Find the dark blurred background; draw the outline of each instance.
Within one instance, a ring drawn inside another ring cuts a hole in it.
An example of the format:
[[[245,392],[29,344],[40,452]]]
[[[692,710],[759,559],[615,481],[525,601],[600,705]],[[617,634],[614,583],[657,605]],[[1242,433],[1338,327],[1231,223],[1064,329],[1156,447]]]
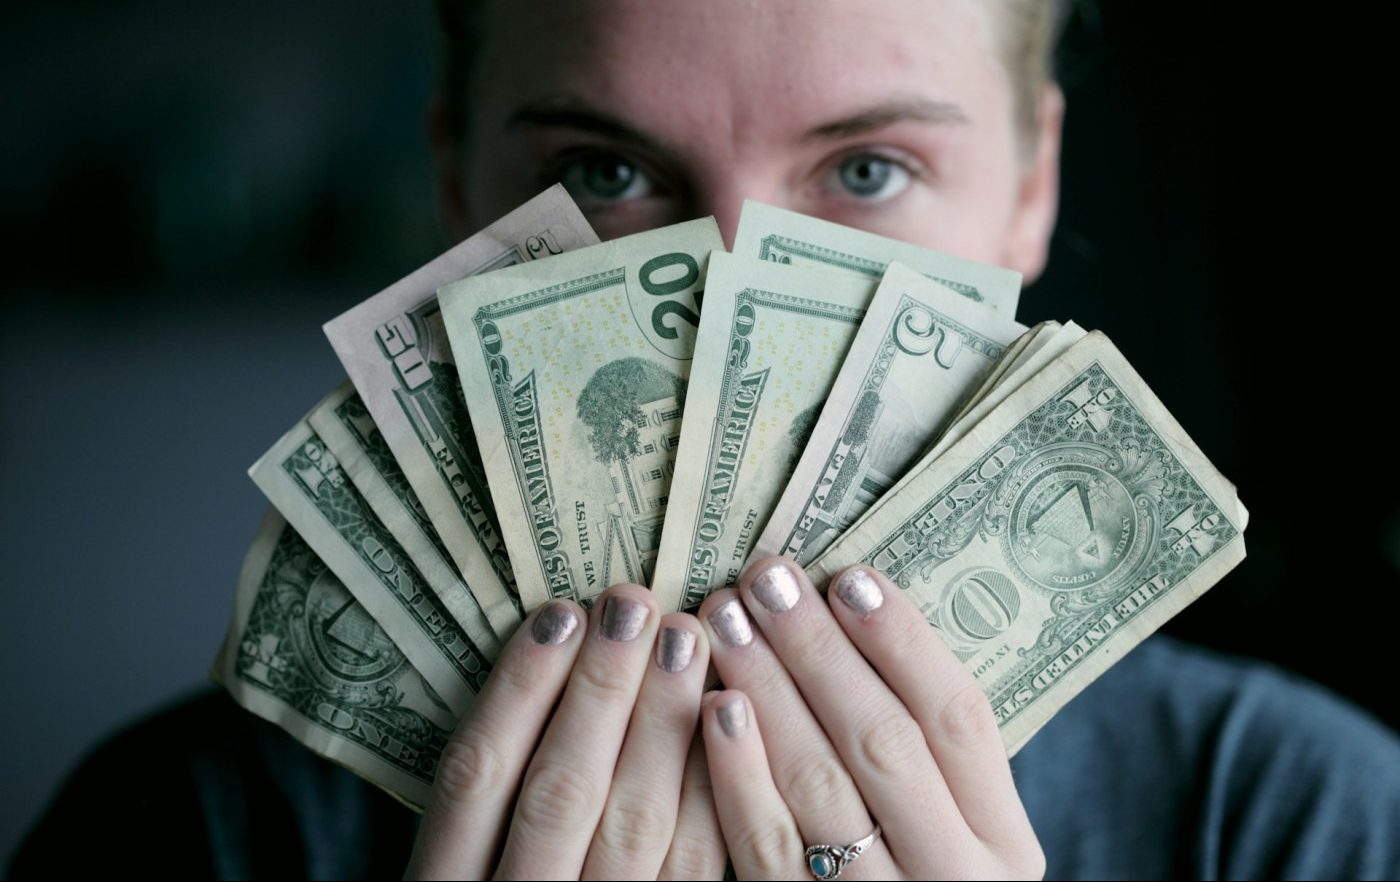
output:
[[[0,37],[0,100],[6,132],[0,142],[0,235],[5,316],[0,324],[0,486],[4,487],[3,742],[2,861],[78,759],[103,736],[201,685],[231,613],[235,575],[265,505],[244,470],[342,375],[318,326],[443,250],[422,117],[439,59],[430,3],[349,4],[315,0],[213,4],[134,2],[12,5]],[[1288,69],[1253,24],[1223,20],[1227,3],[1080,2],[1061,52],[1068,99],[1060,222],[1047,275],[1023,295],[1021,321],[1067,317],[1110,334],[1252,509],[1246,562],[1166,629],[1224,652],[1254,655],[1321,681],[1397,726],[1400,710],[1394,691],[1374,684],[1390,670],[1388,609],[1400,562],[1393,476],[1373,472],[1387,450],[1342,451],[1358,428],[1339,394],[1364,380],[1348,373],[1350,352],[1375,340],[1368,294],[1306,263],[1305,248],[1344,265],[1353,255],[1324,252],[1329,219],[1306,210],[1316,161],[1278,167],[1278,155],[1305,152],[1269,99]],[[1371,380],[1393,401],[1391,373]]]

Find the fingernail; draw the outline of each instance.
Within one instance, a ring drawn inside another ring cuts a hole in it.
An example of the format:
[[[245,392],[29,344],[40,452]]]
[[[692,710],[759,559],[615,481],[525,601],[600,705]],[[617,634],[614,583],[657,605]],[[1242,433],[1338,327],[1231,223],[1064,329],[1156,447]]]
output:
[[[668,627],[663,630],[657,647],[656,664],[666,672],[675,673],[685,670],[689,665],[693,657],[696,644],[696,635],[688,629],[676,627]]]
[[[535,619],[531,631],[531,636],[538,645],[559,645],[566,641],[578,626],[579,622],[577,615],[569,605],[561,602],[552,602],[543,607]]]
[[[857,568],[846,571],[837,582],[837,596],[850,608],[861,614],[868,614],[879,608],[883,603],[883,594],[876,580],[864,569]]]
[[[748,723],[748,717],[746,703],[742,698],[731,698],[716,708],[716,714],[719,724],[726,735],[732,738],[737,737],[746,730]]]
[[[775,564],[757,576],[751,586],[751,590],[763,606],[773,613],[782,613],[794,607],[801,596],[801,590],[791,570],[783,564]]]
[[[643,629],[650,611],[645,603],[613,594],[606,600],[602,614],[601,631],[603,636],[611,641],[626,642],[635,639]]]
[[[722,641],[730,647],[738,647],[747,645],[753,640],[753,632],[747,615],[738,599],[730,599],[712,612],[709,617],[709,621]]]

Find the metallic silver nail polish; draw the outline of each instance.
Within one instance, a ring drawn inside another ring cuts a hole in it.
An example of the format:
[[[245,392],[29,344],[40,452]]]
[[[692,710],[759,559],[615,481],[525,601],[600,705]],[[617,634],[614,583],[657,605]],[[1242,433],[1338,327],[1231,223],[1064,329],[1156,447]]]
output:
[[[650,612],[649,608],[642,602],[616,595],[607,598],[602,612],[601,633],[607,639],[619,642],[627,642],[636,638],[643,630]]]
[[[752,592],[762,605],[772,613],[782,613],[794,607],[801,598],[801,589],[792,571],[784,564],[774,564],[756,577],[751,585]]]
[[[852,609],[863,615],[871,613],[883,604],[883,592],[874,578],[863,568],[856,568],[848,571],[838,579],[837,590],[838,597]]]
[[[551,602],[542,608],[532,624],[531,636],[538,645],[559,645],[566,641],[579,625],[579,620],[575,612],[569,605],[559,602]]]
[[[723,643],[731,647],[739,647],[747,645],[753,641],[753,631],[747,614],[738,599],[730,599],[713,611],[709,616],[710,623]]]
[[[691,663],[696,645],[696,635],[688,629],[676,627],[668,627],[663,630],[658,643],[656,655],[656,663],[663,670],[672,673],[684,671]]]
[[[748,723],[748,717],[746,703],[742,698],[733,698],[716,707],[717,719],[724,733],[731,738],[738,736],[746,730]]]

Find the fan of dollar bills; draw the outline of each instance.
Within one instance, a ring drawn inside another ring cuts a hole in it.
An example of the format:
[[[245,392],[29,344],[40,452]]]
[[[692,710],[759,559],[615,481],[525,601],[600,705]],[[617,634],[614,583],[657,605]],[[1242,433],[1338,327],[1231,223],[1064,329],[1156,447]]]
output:
[[[732,254],[708,218],[601,243],[562,188],[556,186],[324,327],[349,376],[249,470],[272,504],[239,577],[233,621],[212,673],[242,705],[413,806],[423,806],[444,743],[524,613],[552,597],[589,601],[617,581],[650,585],[666,609],[690,609],[760,556],[786,554],[821,584],[846,564],[872,564],[908,592],[985,689],[1012,752],[1115,660],[1211,586],[1243,558],[1247,512],[1234,492],[1106,337],[1069,323],[1017,324],[1020,275],[752,202],[745,205]]]

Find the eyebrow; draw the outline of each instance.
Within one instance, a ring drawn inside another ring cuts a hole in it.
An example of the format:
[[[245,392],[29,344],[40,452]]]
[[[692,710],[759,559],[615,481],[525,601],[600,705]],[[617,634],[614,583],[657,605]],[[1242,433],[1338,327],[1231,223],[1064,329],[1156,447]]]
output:
[[[667,154],[672,152],[663,143],[613,116],[574,98],[563,96],[527,104],[514,111],[507,120],[507,127],[525,126],[570,128],[592,133],[656,153]]]
[[[836,140],[862,135],[901,122],[916,122],[934,125],[965,125],[971,121],[960,106],[954,103],[915,98],[897,100],[881,103],[851,115],[814,127],[801,137],[803,141],[826,140]]]
[[[665,144],[623,121],[572,96],[555,96],[521,106],[507,118],[507,126],[560,127],[589,132],[659,154],[674,153]],[[801,136],[800,141],[837,140],[861,135],[902,122],[915,122],[933,125],[960,125],[969,123],[970,119],[958,104],[950,102],[916,98],[892,100],[875,105],[853,114],[814,127]]]

